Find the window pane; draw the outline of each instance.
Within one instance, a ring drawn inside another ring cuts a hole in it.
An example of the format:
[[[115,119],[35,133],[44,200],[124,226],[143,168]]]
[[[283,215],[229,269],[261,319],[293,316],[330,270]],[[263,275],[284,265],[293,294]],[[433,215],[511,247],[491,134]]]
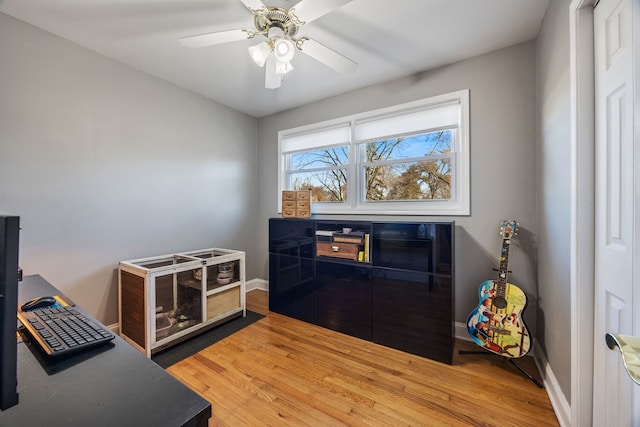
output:
[[[343,168],[338,169],[312,172],[292,173],[290,176],[290,189],[295,190],[312,190],[312,202],[345,202],[347,197],[347,170]]]
[[[349,146],[341,146],[339,147],[335,147],[297,153],[291,154],[291,170],[299,170],[323,168],[337,166],[341,166],[348,163]]]
[[[449,158],[416,162],[407,162],[365,167],[366,201],[399,201],[422,200],[447,200],[451,198],[451,163]]]
[[[409,136],[367,143],[365,152],[366,162],[374,162],[384,160],[393,160],[422,157],[450,153],[452,150],[452,130],[444,130],[442,131],[432,132]]]

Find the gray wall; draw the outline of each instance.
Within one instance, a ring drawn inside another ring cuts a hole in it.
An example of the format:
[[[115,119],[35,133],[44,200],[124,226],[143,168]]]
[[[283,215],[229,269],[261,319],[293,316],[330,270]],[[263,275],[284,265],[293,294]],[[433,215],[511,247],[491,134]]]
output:
[[[267,222],[269,217],[277,216],[277,131],[284,129],[362,112],[462,89],[470,89],[471,199],[471,215],[463,217],[433,217],[420,219],[456,220],[456,320],[462,323],[477,304],[477,288],[482,281],[494,278],[501,241],[499,227],[502,220],[510,218],[518,220],[520,224],[519,236],[512,245],[509,267],[513,272],[509,280],[522,287],[530,298],[529,305],[533,309],[525,310],[525,321],[535,338],[536,274],[536,250],[537,220],[536,216],[535,61],[535,42],[528,42],[437,69],[349,93],[260,119],[258,123],[259,145],[259,197],[258,270],[266,279],[268,268]],[[418,217],[391,217],[398,220],[413,219]]]
[[[256,119],[142,73],[0,13],[0,130],[0,212],[20,215],[22,224],[20,262],[26,274],[40,274],[106,324],[117,323],[117,261],[216,246],[245,250],[249,259],[255,258],[258,252],[253,240],[257,194]],[[257,276],[250,264],[246,277]]]
[[[537,74],[538,89],[537,122],[539,136],[538,161],[538,210],[539,224],[538,271],[539,295],[537,320],[538,338],[552,370],[567,400],[571,399],[571,351],[570,268],[571,161],[570,145],[571,139],[570,116],[569,37],[569,0],[555,0],[550,3],[537,42],[538,69]]]

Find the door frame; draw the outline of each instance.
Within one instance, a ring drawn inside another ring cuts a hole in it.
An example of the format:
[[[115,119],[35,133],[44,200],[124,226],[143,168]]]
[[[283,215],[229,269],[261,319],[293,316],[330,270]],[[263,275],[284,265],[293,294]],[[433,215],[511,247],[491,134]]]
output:
[[[594,298],[595,288],[594,274],[595,222],[595,75],[594,52],[594,16],[593,9],[598,0],[570,0],[570,86],[571,130],[571,284],[571,395],[570,399],[571,413],[570,426],[592,425],[593,381],[594,360],[593,356],[594,340],[593,332],[595,304]],[[633,48],[635,76],[634,87],[634,124],[633,135],[634,141],[640,141],[640,77],[637,71],[640,66],[640,7],[635,0],[633,6],[633,37],[636,41]],[[638,256],[640,240],[640,218],[634,218],[633,307],[640,307],[640,292],[634,291],[640,288],[640,260]],[[634,152],[634,185],[640,189],[640,149]],[[640,335],[640,312],[635,312],[632,327],[633,335]],[[636,419],[640,419],[640,393],[635,392],[633,405]],[[640,212],[640,198],[636,195],[634,203],[635,212]]]
[[[593,379],[594,364],[593,359],[594,338],[593,334],[594,312],[595,208],[595,120],[594,5],[597,0],[572,0],[570,6],[570,82],[571,158],[571,281],[570,285],[571,297],[571,381],[570,400],[571,416],[570,425],[575,426],[592,425]]]

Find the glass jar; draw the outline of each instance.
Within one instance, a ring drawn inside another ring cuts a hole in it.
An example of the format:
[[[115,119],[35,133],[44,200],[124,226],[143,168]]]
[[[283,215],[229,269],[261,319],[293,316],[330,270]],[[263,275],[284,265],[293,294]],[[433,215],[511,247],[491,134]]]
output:
[[[223,285],[230,283],[233,279],[233,263],[223,263],[218,265],[218,274],[216,280],[218,284]]]

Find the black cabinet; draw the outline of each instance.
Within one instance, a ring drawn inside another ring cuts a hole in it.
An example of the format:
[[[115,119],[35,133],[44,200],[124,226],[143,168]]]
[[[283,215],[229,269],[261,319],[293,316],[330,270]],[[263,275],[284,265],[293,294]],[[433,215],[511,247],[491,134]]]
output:
[[[347,334],[446,363],[452,363],[454,336],[454,264],[453,260],[454,224],[450,222],[396,222],[336,221],[307,219],[301,220],[275,218],[270,220],[270,310]],[[352,234],[346,237],[343,228],[350,228]]]
[[[372,341],[372,327],[371,322],[372,308],[371,301],[372,297],[371,266],[316,260],[316,271],[314,286],[313,302],[314,310],[314,323],[320,326],[360,338]]]
[[[410,271],[379,268],[373,268],[372,330],[372,341],[390,347],[451,364],[452,360],[454,339],[454,325],[452,315],[452,278]]]
[[[374,342],[450,364],[452,360],[454,340],[453,264],[453,225],[449,223],[387,223],[373,223],[372,253],[373,265],[372,333]]]
[[[372,259],[375,266],[446,275],[452,275],[453,269],[453,239],[454,227],[453,223],[411,223],[388,222],[384,223],[373,223],[372,228],[373,235],[372,242]]]
[[[382,267],[415,271],[430,272],[433,268],[433,241],[426,231],[432,227],[426,224],[406,223],[373,223],[372,256],[374,265]]]
[[[271,219],[269,233],[269,282],[270,286],[269,299],[270,310],[304,321],[313,322],[313,299],[314,261],[313,255],[314,247],[314,223],[310,220],[289,219],[285,220]]]
[[[270,310],[291,317],[308,322],[313,322],[313,296],[314,263],[312,259],[308,259],[270,253],[269,258],[270,271],[269,276],[269,283],[277,284],[274,289],[270,289],[269,300]]]

